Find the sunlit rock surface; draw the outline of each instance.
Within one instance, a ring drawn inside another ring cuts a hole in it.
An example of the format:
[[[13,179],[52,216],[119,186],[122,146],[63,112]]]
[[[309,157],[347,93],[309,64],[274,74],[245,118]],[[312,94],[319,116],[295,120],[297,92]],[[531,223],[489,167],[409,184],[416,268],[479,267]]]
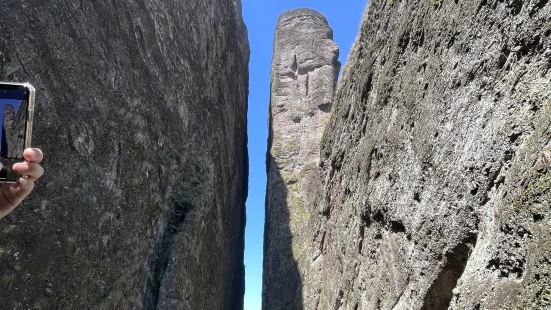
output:
[[[315,201],[320,180],[319,165],[320,143],[323,129],[327,123],[331,106],[331,101],[340,67],[338,60],[338,49],[332,38],[333,34],[324,16],[317,12],[306,9],[288,11],[280,17],[276,29],[271,78],[271,87],[269,152],[267,157],[268,175],[266,209],[265,244],[263,284],[263,309],[309,309],[306,293],[302,292],[301,283],[307,281],[312,273],[310,246],[311,242],[311,232],[308,227],[311,214],[317,213]]]
[[[322,284],[317,309],[484,309],[542,309],[550,307],[551,287],[551,167],[551,83],[551,5],[546,1],[428,1],[371,1],[336,95],[330,122],[325,131],[322,147],[323,178],[319,222],[310,225],[321,241]]]
[[[486,309],[546,309],[551,307],[551,81],[551,6],[548,1],[381,1],[370,3],[332,104],[331,118],[325,129],[321,145],[320,176],[311,175],[306,191],[301,173],[308,161],[316,172],[317,156],[303,156],[315,151],[323,121],[314,126],[302,127],[312,88],[304,86],[300,56],[295,62],[292,56],[326,50],[308,43],[314,41],[299,23],[282,36],[295,12],[282,18],[277,29],[272,79],[271,146],[268,161],[268,181],[264,304],[267,309]],[[301,20],[316,20],[302,10]],[[325,88],[324,98],[330,98],[332,89]],[[288,39],[294,48],[285,48]]]
[[[0,58],[1,80],[29,81],[37,87],[34,145],[44,150],[46,173],[30,198],[8,218],[0,222],[0,309],[241,309],[244,289],[243,253],[244,205],[247,186],[246,119],[248,45],[239,0],[146,1],[7,1],[0,2]]]

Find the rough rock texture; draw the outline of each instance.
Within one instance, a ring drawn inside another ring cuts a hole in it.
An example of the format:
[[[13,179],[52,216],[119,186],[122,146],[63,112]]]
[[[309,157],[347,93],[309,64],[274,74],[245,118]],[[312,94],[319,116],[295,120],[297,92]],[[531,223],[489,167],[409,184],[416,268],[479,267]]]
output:
[[[320,181],[319,168],[320,143],[323,129],[327,123],[331,106],[331,101],[340,67],[338,60],[338,48],[332,40],[332,32],[324,16],[314,11],[306,9],[288,11],[280,17],[276,30],[272,65],[271,84],[269,151],[267,159],[267,177],[266,216],[263,285],[263,309],[303,309],[301,285],[310,275],[310,256],[309,252],[311,240],[308,225],[311,213],[315,213],[315,200]]]
[[[321,214],[310,223],[321,250],[321,283],[304,283],[305,289],[319,285],[317,309],[541,309],[551,307],[551,97],[551,3],[546,0],[408,1],[375,0],[371,2],[333,103],[333,113],[322,142],[323,193],[320,198]]]
[[[9,309],[242,309],[244,203],[247,189],[246,118],[248,46],[239,0],[142,1],[60,1],[5,0],[0,3],[0,70],[2,80],[29,80],[37,89],[34,144],[44,150],[46,173],[29,200],[8,218],[0,221],[0,308]]]
[[[21,155],[24,149],[25,140],[26,118],[28,107],[28,102],[25,101],[16,109],[13,105],[9,104],[4,107],[2,122],[2,149],[5,153],[1,155],[10,158],[21,158]]]

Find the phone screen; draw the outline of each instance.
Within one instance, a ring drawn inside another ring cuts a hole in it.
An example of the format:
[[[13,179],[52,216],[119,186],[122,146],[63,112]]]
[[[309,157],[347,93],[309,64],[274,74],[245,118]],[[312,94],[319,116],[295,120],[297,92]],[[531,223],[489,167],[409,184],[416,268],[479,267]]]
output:
[[[15,181],[18,176],[11,169],[13,164],[23,160],[22,155],[25,145],[25,139],[28,104],[28,90],[26,87],[19,85],[0,84],[0,109],[2,125],[0,128],[0,161],[2,165],[0,172],[0,180],[7,181]]]

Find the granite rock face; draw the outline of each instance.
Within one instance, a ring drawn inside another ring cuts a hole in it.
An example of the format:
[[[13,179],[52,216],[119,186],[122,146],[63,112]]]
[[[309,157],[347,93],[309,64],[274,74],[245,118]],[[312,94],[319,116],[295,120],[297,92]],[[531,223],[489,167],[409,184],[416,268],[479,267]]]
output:
[[[309,224],[319,244],[322,283],[304,283],[304,287],[320,286],[316,309],[541,309],[551,307],[551,188],[551,4],[547,1],[377,1],[370,1],[360,32],[337,90],[330,122],[324,133],[321,160],[323,179],[319,216]]]
[[[298,306],[310,309],[543,309],[551,307],[551,57],[551,4],[547,1],[375,1],[370,2],[354,47],[332,103],[333,110],[322,139],[320,161],[320,177],[312,175],[307,192],[302,189],[300,154],[310,150],[314,141],[304,144],[285,142],[319,133],[319,127],[312,126],[309,134],[294,126],[292,119],[302,120],[299,106],[307,95],[298,92],[306,88],[293,79],[297,70],[288,51],[282,49],[281,29],[276,36],[274,71],[279,72],[279,58],[286,59],[290,67],[272,76],[271,148],[268,163],[268,185],[264,301],[267,309],[294,309]],[[301,46],[307,54],[312,46]],[[331,97],[328,87],[323,98]],[[278,86],[287,81],[288,87]]]
[[[332,40],[332,31],[323,15],[305,8],[287,12],[280,17],[276,30],[272,64],[271,85],[269,148],[267,159],[267,187],[264,267],[263,280],[263,309],[301,309],[305,307],[301,286],[311,275],[310,234],[308,227],[311,214],[317,214],[315,201],[320,179],[319,166],[320,143],[323,130],[328,120],[331,103],[340,66],[338,59],[338,48]]]
[[[0,304],[3,309],[241,309],[244,288],[243,255],[244,206],[247,186],[246,118],[248,46],[239,0],[141,1],[15,1],[1,2],[0,69],[2,80],[30,81],[38,89],[33,143],[44,150],[46,173],[30,198],[8,218],[0,221]]]

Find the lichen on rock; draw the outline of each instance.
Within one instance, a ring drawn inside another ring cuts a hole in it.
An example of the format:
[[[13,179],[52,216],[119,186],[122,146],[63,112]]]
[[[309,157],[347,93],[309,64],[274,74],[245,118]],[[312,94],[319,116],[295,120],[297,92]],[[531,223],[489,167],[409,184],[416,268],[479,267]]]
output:
[[[280,17],[276,29],[271,79],[271,87],[269,149],[267,160],[267,172],[268,176],[266,206],[265,251],[263,281],[263,309],[297,309],[310,308],[301,288],[303,282],[309,277],[311,266],[309,221],[312,213],[316,213],[315,206],[315,199],[319,184],[319,150],[322,131],[328,120],[331,101],[340,67],[338,60],[338,49],[332,39],[332,32],[324,16],[317,12],[307,9],[300,9],[287,12]]]
[[[359,34],[331,103],[332,111],[321,141],[318,175],[307,192],[302,192],[310,211],[307,223],[275,240],[272,225],[278,225],[288,218],[274,216],[275,206],[289,207],[285,200],[275,203],[271,199],[287,192],[269,192],[276,187],[268,187],[267,208],[267,276],[264,287],[280,288],[285,279],[273,275],[275,263],[292,262],[300,283],[264,298],[273,309],[286,309],[277,300],[297,300],[307,309],[538,309],[549,307],[551,214],[550,207],[551,120],[550,105],[551,7],[547,1],[424,1],[416,2],[379,0],[370,1]],[[277,31],[274,52],[275,72],[282,67],[281,75],[272,77],[272,116],[287,113],[287,119],[272,120],[271,125],[287,124],[289,139],[305,134],[292,126],[303,121],[295,109],[309,93],[299,77],[300,58],[279,47]],[[300,169],[282,148],[268,162],[268,172],[273,173],[271,166],[280,157],[286,159],[285,169],[298,173]],[[285,134],[272,127],[272,142],[280,141]],[[274,255],[271,248],[283,249],[290,243],[294,253],[280,252]],[[296,252],[307,253],[305,258],[293,257]],[[273,92],[283,86],[293,91]],[[289,66],[278,66],[281,58]],[[312,19],[307,13],[300,21]],[[317,133],[320,127],[309,128]]]

